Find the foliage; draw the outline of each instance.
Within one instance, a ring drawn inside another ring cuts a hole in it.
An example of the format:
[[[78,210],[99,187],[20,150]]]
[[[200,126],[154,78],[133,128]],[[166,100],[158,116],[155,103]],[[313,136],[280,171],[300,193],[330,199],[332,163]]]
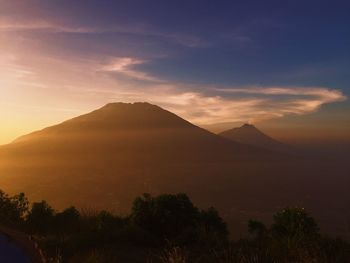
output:
[[[159,258],[162,263],[184,263],[188,262],[188,252],[184,248],[176,246],[171,246],[169,247],[164,249]]]
[[[80,220],[80,214],[78,210],[74,207],[70,207],[60,212],[56,213],[54,220],[55,227],[58,232],[67,234],[73,232],[77,229],[79,228]]]
[[[210,208],[207,210],[200,210],[194,206],[186,194],[179,193],[175,195],[165,194],[154,197],[148,194],[145,194],[141,197],[136,198],[133,204],[131,218],[133,223],[155,235],[163,240],[169,240],[176,241],[183,244],[197,240],[203,239],[203,236],[222,241],[226,241],[228,237],[228,232],[226,224],[222,219],[214,208]]]
[[[227,224],[224,221],[219,215],[218,211],[215,208],[211,207],[206,210],[201,210],[199,214],[199,227],[202,231],[200,237],[200,241],[204,244],[213,247],[217,245],[222,245],[228,242],[229,233],[227,228]]]
[[[135,199],[131,214],[125,217],[117,216],[107,211],[79,211],[73,207],[57,212],[45,201],[33,203],[29,210],[29,204],[24,194],[9,196],[0,190],[0,223],[26,232],[33,235],[48,256],[57,262],[119,262],[188,263],[192,262],[205,263],[229,263],[233,262],[244,263],[254,262],[265,263],[282,262],[280,263],[294,262],[345,263],[350,261],[350,244],[342,240],[322,236],[315,220],[304,209],[296,207],[288,207],[277,212],[273,217],[273,222],[270,228],[259,221],[253,220],[248,221],[248,230],[250,234],[248,238],[241,238],[237,241],[229,241],[227,226],[217,211],[212,207],[206,210],[199,210],[185,194],[151,196],[146,194]]]
[[[319,228],[316,222],[312,217],[308,215],[304,208],[297,208],[299,207],[291,208],[288,207],[278,212],[274,216],[274,223],[272,226],[272,233],[278,237],[284,237],[292,239],[300,242],[306,239],[316,239],[319,235]]]
[[[196,208],[185,194],[180,194],[174,195],[166,194],[154,197],[148,194],[145,194],[141,197],[136,198],[133,204],[131,217],[134,223],[146,230],[157,235],[159,237],[165,239],[173,239],[190,229],[194,228],[197,222],[199,214],[198,209]]]
[[[259,238],[259,239],[263,237],[266,233],[267,229],[266,227],[262,222],[254,220],[249,220],[248,223],[248,229],[249,233],[255,237],[255,238]]]
[[[24,219],[25,216],[28,211],[29,202],[23,193],[14,196],[10,196],[6,194],[2,191],[0,189],[0,222],[4,224],[14,225],[23,223]]]
[[[49,231],[52,226],[54,222],[54,218],[55,212],[49,205],[46,201],[40,201],[42,202],[37,202],[33,203],[31,209],[28,213],[26,220],[28,224],[32,231],[40,233],[45,233]]]

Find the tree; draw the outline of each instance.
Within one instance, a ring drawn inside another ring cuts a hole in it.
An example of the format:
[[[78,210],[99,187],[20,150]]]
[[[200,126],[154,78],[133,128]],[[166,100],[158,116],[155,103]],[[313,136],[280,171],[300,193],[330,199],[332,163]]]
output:
[[[19,194],[12,197],[11,198],[11,202],[15,208],[17,212],[18,217],[22,219],[23,219],[26,214],[27,214],[29,207],[29,202],[24,193],[19,193]]]
[[[200,224],[205,227],[204,228],[207,233],[212,233],[216,235],[220,238],[224,240],[228,239],[228,232],[227,225],[224,221],[219,215],[218,211],[215,208],[211,207],[209,209],[205,210],[201,210],[200,215]]]
[[[29,203],[27,199],[23,193],[10,197],[2,191],[0,189],[0,222],[4,224],[11,224],[9,225],[19,224],[23,222],[25,216],[28,211],[28,205]]]
[[[74,207],[72,207],[74,206],[67,208],[61,212],[57,213],[55,216],[55,226],[59,232],[72,232],[78,229],[79,227],[80,218],[80,214],[78,210]]]
[[[27,223],[32,231],[36,231],[40,233],[44,233],[48,232],[52,230],[53,226],[55,211],[50,207],[46,201],[42,201],[40,202],[36,202],[32,204],[32,207],[27,216]]]
[[[308,215],[304,208],[297,208],[299,207],[291,208],[288,207],[278,212],[274,216],[274,222],[271,229],[274,236],[278,237],[287,238],[290,240],[293,240],[297,242],[305,240],[316,239],[319,235],[319,228],[316,222],[312,217]]]
[[[211,207],[206,210],[201,210],[199,216],[199,230],[203,233],[199,233],[205,236],[201,236],[201,241],[206,243],[211,246],[228,242],[229,232],[227,228],[227,224],[224,221],[219,215],[218,211],[215,208]]]
[[[165,194],[153,197],[149,193],[135,199],[132,209],[131,220],[141,228],[162,239],[167,239],[179,243],[187,243],[197,241],[213,244],[225,243],[228,239],[228,232],[226,224],[215,209],[211,207],[207,210],[200,210],[194,206],[186,194],[180,193],[175,195],[169,194]]]
[[[136,198],[133,204],[131,217],[133,222],[142,228],[161,238],[173,239],[185,233],[187,230],[195,228],[199,217],[199,211],[192,203],[186,194],[179,193],[175,195],[165,194],[154,197],[148,194],[144,194],[143,196]]]
[[[248,229],[249,233],[253,235],[256,238],[261,239],[267,231],[266,227],[262,222],[254,220],[249,220],[248,223]]]

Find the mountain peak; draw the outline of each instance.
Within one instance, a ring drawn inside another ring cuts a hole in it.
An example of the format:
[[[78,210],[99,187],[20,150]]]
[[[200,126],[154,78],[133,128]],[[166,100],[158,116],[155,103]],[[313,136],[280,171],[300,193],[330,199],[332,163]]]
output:
[[[147,102],[135,102],[131,103],[117,102],[110,102],[112,103],[108,103],[100,109],[106,108],[110,108],[127,107],[155,107],[159,108],[158,106],[151,104]]]
[[[250,145],[262,147],[273,150],[282,150],[286,148],[287,146],[270,137],[262,132],[252,124],[245,123],[240,127],[234,128],[223,132],[218,135],[220,135],[231,140],[242,143]]]
[[[155,111],[153,113],[157,111],[159,112],[163,111],[164,112],[166,111],[158,106],[151,104],[147,102],[135,102],[131,103],[117,102],[113,102],[107,104],[100,108],[94,111],[95,112],[107,111],[112,112],[125,112],[136,111],[151,110]]]
[[[159,129],[175,129],[192,128],[196,126],[174,114],[158,106],[145,102],[126,103],[120,102],[115,102],[113,103],[109,103],[98,109],[86,114],[74,118],[57,125],[46,128],[43,130],[19,137],[15,142],[23,141],[35,137],[39,137],[43,135],[53,134],[57,135],[62,134],[75,134],[98,133],[104,131],[113,132],[117,132],[129,130],[141,131]]]
[[[98,122],[99,126],[102,122],[109,125],[128,128],[133,127],[147,128],[158,127],[184,127],[193,126],[193,125],[176,115],[156,105],[151,104],[147,102],[138,102],[130,103],[117,102],[113,103],[109,103],[101,108],[72,120],[76,121],[91,122]]]

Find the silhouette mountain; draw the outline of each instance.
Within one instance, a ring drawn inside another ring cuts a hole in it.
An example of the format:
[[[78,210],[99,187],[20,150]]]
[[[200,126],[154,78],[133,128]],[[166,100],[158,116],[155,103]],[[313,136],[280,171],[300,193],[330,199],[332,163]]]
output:
[[[35,199],[46,199],[58,207],[66,206],[73,203],[79,205],[90,204],[95,207],[104,206],[111,207],[117,201],[122,208],[138,194],[152,190],[177,189],[176,185],[193,184],[199,175],[214,175],[218,170],[228,171],[234,162],[263,161],[280,158],[273,153],[254,147],[230,141],[196,126],[170,112],[149,103],[110,103],[99,109],[48,128],[20,137],[12,143],[0,147],[0,186],[9,192],[24,191]]]
[[[28,140],[43,136],[52,135],[57,135],[62,136],[78,132],[82,135],[90,134],[93,132],[107,132],[131,130],[133,129],[137,131],[155,129],[164,129],[193,128],[194,125],[167,111],[162,109],[158,106],[147,103],[135,103],[131,104],[125,103],[109,103],[103,107],[90,113],[80,116],[51,127],[21,137],[13,142],[19,142]]]
[[[239,143],[261,147],[272,150],[279,151],[286,151],[291,150],[289,146],[278,141],[270,137],[262,132],[253,125],[249,124],[245,124],[240,127],[235,128],[221,132],[219,135],[223,137]]]
[[[157,106],[146,103],[111,103],[99,109],[48,128],[20,137],[11,144],[0,146],[0,189],[11,194],[25,192],[31,201],[45,200],[58,209],[74,205],[80,208],[107,209],[116,212],[128,212],[135,197],[147,192],[154,194],[185,192],[201,207],[213,206],[218,208],[229,223],[235,223],[235,232],[238,236],[241,228],[245,230],[247,220],[256,217],[267,220],[278,207],[294,204],[304,204],[312,209],[316,215],[327,212],[332,214],[341,213],[348,203],[349,198],[347,170],[337,164],[299,159],[262,148],[236,142],[209,132],[196,126],[168,111]],[[333,184],[335,175],[337,184]],[[339,225],[343,221],[331,224]],[[328,196],[321,201],[322,196]],[[333,175],[328,181],[329,174]],[[244,130],[253,128],[248,126]],[[329,222],[325,214],[325,221]]]
[[[195,159],[204,160],[201,158],[217,158],[218,153],[223,158],[228,158],[245,159],[260,158],[259,154],[265,151],[260,149],[229,141],[196,126],[172,113],[150,103],[110,103],[99,109],[92,112],[72,119],[51,127],[20,137],[6,147],[13,150],[20,149],[20,155],[28,151],[35,155],[40,154],[39,158],[53,156],[55,160],[60,160],[55,155],[63,152],[67,155],[73,155],[79,158],[86,155],[91,155],[95,156],[97,152],[107,157],[120,158],[129,153],[133,155],[133,159],[140,157],[140,161],[145,161],[150,155],[152,160],[164,159],[169,156],[191,161]]]

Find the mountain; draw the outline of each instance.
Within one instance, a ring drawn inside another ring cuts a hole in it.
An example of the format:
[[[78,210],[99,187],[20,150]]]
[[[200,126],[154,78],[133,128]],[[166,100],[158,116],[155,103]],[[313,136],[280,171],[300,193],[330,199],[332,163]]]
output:
[[[72,119],[51,127],[18,138],[11,144],[3,147],[5,151],[17,158],[22,156],[26,158],[30,155],[31,160],[37,157],[39,162],[42,162],[42,158],[49,159],[51,163],[65,159],[71,164],[73,160],[80,161],[84,158],[95,158],[99,160],[113,159],[113,162],[124,161],[125,157],[130,154],[133,160],[156,162],[168,160],[173,162],[184,161],[206,160],[211,161],[219,156],[223,159],[236,160],[260,158],[267,153],[261,149],[229,141],[198,127],[170,112],[150,103],[111,103],[90,113]]]
[[[332,226],[341,226],[336,230],[342,233],[343,216],[335,217],[340,220],[336,222],[329,220],[329,215],[342,215],[350,200],[347,187],[350,183],[345,168],[338,163],[306,159],[295,159],[289,156],[262,148],[235,142],[209,132],[196,126],[172,113],[152,104],[144,103],[111,103],[99,109],[56,125],[21,137],[7,145],[0,146],[0,189],[12,194],[24,191],[31,201],[46,200],[57,209],[73,205],[80,208],[97,209],[105,209],[123,213],[128,212],[135,197],[147,192],[154,194],[184,192],[200,207],[216,206],[228,222],[234,226],[234,235],[239,235],[246,227],[247,220],[251,218],[268,219],[277,208],[289,205],[303,205],[316,215],[323,228],[332,230]]]
[[[111,103],[99,109],[48,128],[20,137],[12,143],[0,147],[0,186],[9,192],[25,191],[32,199],[46,199],[59,208],[72,203],[80,206],[89,205],[96,207],[125,209],[134,197],[144,192],[176,189],[184,191],[183,186],[192,187],[198,176],[217,176],[216,172],[228,171],[234,163],[253,161],[264,161],[281,158],[271,153],[261,149],[233,142],[202,129],[159,107],[148,103]]]
[[[270,137],[262,132],[253,125],[249,124],[245,124],[240,127],[235,128],[221,132],[219,135],[223,137],[239,143],[261,147],[272,150],[279,151],[283,151],[285,152],[292,149],[287,145],[282,143]]]

